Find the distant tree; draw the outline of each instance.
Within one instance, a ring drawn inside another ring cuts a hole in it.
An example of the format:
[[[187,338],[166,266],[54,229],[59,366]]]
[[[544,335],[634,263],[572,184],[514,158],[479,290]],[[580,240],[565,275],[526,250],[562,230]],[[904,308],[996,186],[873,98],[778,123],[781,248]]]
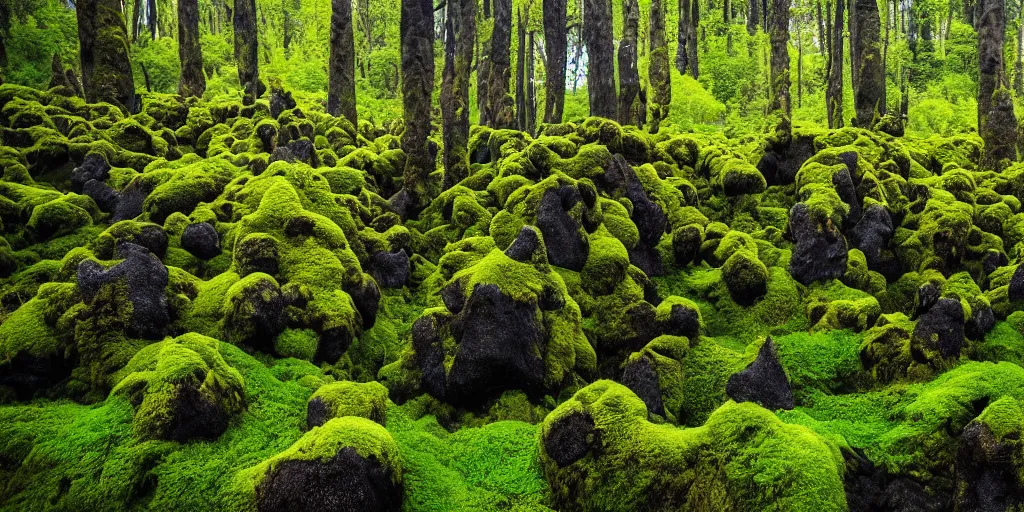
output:
[[[477,29],[476,24],[477,0],[449,0],[446,7],[447,13],[445,49],[445,62],[442,76],[441,105],[442,119],[444,175],[443,188],[448,189],[469,176],[468,144],[469,132],[469,90],[471,70]]]
[[[689,72],[694,79],[699,76],[698,65],[697,30],[699,23],[699,0],[678,0],[679,15],[677,37],[676,67],[682,75]]]
[[[233,17],[234,33],[234,54],[237,65],[239,80],[244,92],[243,103],[248,105],[252,103],[265,92],[266,87],[259,77],[258,48],[258,37],[256,19],[256,7],[255,0],[235,0]]]
[[[829,25],[830,35],[830,46],[828,58],[828,81],[826,89],[826,105],[829,128],[840,128],[844,126],[843,111],[843,89],[844,37],[843,32],[846,0],[832,0],[835,5],[835,14]]]
[[[649,35],[650,59],[648,71],[648,77],[651,89],[650,132],[657,133],[660,129],[660,123],[668,117],[671,104],[671,74],[668,44],[665,35],[665,16],[663,0],[651,0],[649,23]]]
[[[480,64],[480,75],[478,75],[478,101],[480,112],[480,124],[496,128],[515,128],[514,100],[509,93],[511,78],[511,41],[512,19],[512,0],[493,0],[493,27],[487,52]]]
[[[567,56],[567,37],[566,0],[543,0],[543,21],[547,59],[545,69],[545,102],[544,123],[560,123],[563,118]]]
[[[193,96],[202,97],[206,87],[205,76],[203,70],[203,59],[200,45],[198,0],[178,0],[178,46],[181,71],[178,90],[179,94],[185,97]]]
[[[769,23],[769,32],[771,48],[770,66],[771,98],[769,110],[772,115],[772,120],[775,124],[775,134],[774,141],[778,144],[787,145],[791,139],[790,65],[788,50],[789,32],[789,18],[790,0],[773,0]]]
[[[880,37],[881,31],[880,16],[876,0],[851,0],[851,11],[849,17],[849,23],[851,43],[851,66],[856,122],[857,127],[871,128],[876,120],[886,113],[885,63],[882,59]]]
[[[344,116],[355,128],[359,127],[356,108],[355,64],[355,51],[351,0],[332,0],[331,32],[330,37],[328,98],[327,109],[328,113],[335,116]]]
[[[1008,88],[1004,59],[1005,9],[1004,0],[979,0],[979,16],[977,20],[979,49],[979,67],[978,126],[984,145],[981,162],[982,169],[1000,170],[1009,162],[1016,161],[1017,127],[1012,95]]]
[[[584,0],[583,37],[587,50],[588,63],[587,76],[587,86],[589,97],[590,115],[612,119],[616,119],[616,108],[615,73],[612,6],[611,0]]]
[[[638,70],[638,54],[639,8],[637,0],[623,0],[623,38],[619,45],[618,54],[619,85],[618,120],[621,124],[641,126],[646,123],[646,101],[640,85],[640,80]]]
[[[433,6],[431,0],[402,0],[400,25],[402,89],[404,128],[401,139],[401,145],[406,157],[403,179],[403,189],[391,199],[391,203],[403,218],[414,217],[427,203],[427,178],[435,167],[435,160],[430,148],[428,139],[431,129],[431,110],[435,73],[433,49],[434,41],[434,23]]]

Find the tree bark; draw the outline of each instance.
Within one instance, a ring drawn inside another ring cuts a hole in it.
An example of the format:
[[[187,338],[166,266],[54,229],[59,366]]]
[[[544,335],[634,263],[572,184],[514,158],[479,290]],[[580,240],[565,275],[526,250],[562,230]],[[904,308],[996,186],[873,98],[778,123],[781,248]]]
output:
[[[203,59],[200,45],[198,0],[178,0],[178,11],[179,55],[181,70],[178,92],[183,97],[195,96],[201,98],[205,90],[206,85],[203,67]]]
[[[770,67],[770,74],[772,95],[769,109],[775,126],[775,143],[781,145],[788,145],[791,139],[790,71],[790,65],[788,51],[789,32],[788,28],[789,18],[790,0],[773,0],[769,26],[771,48]]]
[[[746,22],[746,28],[749,35],[754,37],[760,25],[760,17],[761,19],[760,8],[761,0],[748,0],[748,10]]]
[[[127,31],[119,0],[78,0],[76,7],[83,88],[86,99],[89,103],[106,102],[114,104],[130,113],[134,113],[140,111],[141,103],[135,92],[133,75],[129,57],[129,44]]]
[[[584,0],[583,38],[586,45],[588,58],[587,83],[589,98],[590,115],[612,119],[616,119],[616,104],[614,50],[611,0]]]
[[[477,5],[476,0],[449,0],[445,62],[442,81],[441,102],[444,151],[443,155],[444,171],[443,188],[446,190],[469,176],[468,143],[470,123],[469,118],[469,88],[474,46],[476,38],[476,17]]]
[[[536,132],[536,125],[537,113],[535,79],[535,32],[531,31],[528,36],[527,48],[526,69],[527,82],[526,83],[526,124],[525,129],[532,137]]]
[[[435,167],[428,140],[431,129],[431,108],[435,74],[433,51],[434,37],[434,14],[431,0],[402,0],[400,29],[401,43],[401,65],[404,129],[401,139],[401,145],[406,157],[403,179],[404,183],[403,189],[390,201],[404,219],[415,215],[427,204],[427,178]]]
[[[255,0],[235,0],[233,17],[234,33],[234,54],[238,69],[239,81],[244,91],[243,104],[250,105],[265,92],[265,85],[259,80],[258,57],[258,45]]]
[[[645,124],[646,107],[642,102],[637,60],[638,56],[637,45],[639,26],[639,7],[636,0],[623,0],[622,6],[623,12],[623,37],[618,50],[619,90],[618,109],[618,121],[623,125],[632,125],[641,126]]]
[[[844,58],[844,36],[843,31],[846,0],[833,0],[835,4],[835,16],[832,21],[831,34],[831,43],[829,61],[828,85],[826,91],[826,99],[829,127],[834,129],[844,127],[843,104],[843,80]]]
[[[155,41],[157,39],[158,29],[158,18],[156,5],[156,0],[148,0],[149,20],[149,24],[151,39]]]
[[[356,106],[355,69],[355,54],[351,0],[332,0],[332,7],[329,64],[329,83],[327,112],[334,116],[344,116],[352,124],[353,128],[358,128],[358,122]]]
[[[851,44],[851,67],[853,83],[856,125],[865,128],[871,128],[877,119],[886,114],[884,65],[880,50],[880,19],[876,0],[851,0],[851,12],[849,17]]]
[[[816,20],[818,25],[819,41],[819,48],[822,55],[826,55],[826,40],[827,42],[826,34],[825,23],[823,18],[821,0],[817,0],[816,5]]]
[[[526,88],[525,83],[526,69],[526,21],[521,8],[517,17],[517,47],[519,52],[516,63],[515,109],[516,113],[516,127],[521,131],[526,131]]]
[[[665,16],[663,0],[652,0],[650,9],[649,28],[650,61],[648,71],[648,77],[652,93],[651,97],[650,128],[651,133],[658,133],[661,122],[668,118],[671,102],[671,76],[668,44],[665,35]]]
[[[1012,98],[1005,73],[1004,58],[1005,9],[1003,0],[980,0],[978,21],[979,61],[979,94],[978,101],[979,131],[984,142],[981,163],[982,169],[999,171],[1016,159],[1017,125]]]
[[[545,104],[544,123],[561,123],[563,115],[565,88],[567,49],[566,0],[543,0],[543,17],[545,44],[545,49],[547,56],[545,71]]]
[[[511,128],[515,126],[515,115],[513,105],[513,99],[509,94],[509,87],[511,79],[511,64],[510,60],[512,21],[512,0],[493,0],[493,27],[489,47],[483,69],[483,81],[478,80],[478,84],[483,83],[483,97],[480,102],[480,124],[496,128]]]
[[[695,79],[699,76],[698,67],[697,36],[697,28],[699,24],[699,0],[678,0],[679,16],[677,40],[676,66],[681,74],[690,73]]]

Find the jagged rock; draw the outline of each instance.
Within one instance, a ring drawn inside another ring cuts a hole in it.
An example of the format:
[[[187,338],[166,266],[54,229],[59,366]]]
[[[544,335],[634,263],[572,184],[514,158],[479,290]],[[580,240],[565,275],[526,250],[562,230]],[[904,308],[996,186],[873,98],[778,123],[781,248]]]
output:
[[[551,189],[545,192],[536,214],[536,223],[544,237],[550,263],[554,265],[576,271],[582,270],[589,254],[589,241],[585,234],[580,232],[580,225],[567,212],[582,199],[576,187],[563,186],[558,189]]]
[[[224,330],[228,339],[249,345],[266,352],[271,352],[273,340],[285,326],[284,308],[285,302],[280,289],[272,278],[264,274],[252,274],[234,286],[238,290],[228,299],[227,310],[224,320]]]
[[[393,252],[379,251],[371,256],[369,264],[369,272],[377,282],[379,286],[386,288],[400,288],[407,284],[410,276],[411,268],[410,260],[408,254],[402,250],[398,250]]]
[[[861,219],[861,204],[851,177],[848,163],[847,168],[836,172],[832,176],[832,183],[841,200],[849,206],[849,212],[844,221],[844,225],[854,225]],[[856,165],[856,153],[844,153],[842,156],[853,154],[853,164]]]
[[[1011,301],[1019,301],[1024,300],[1024,264],[1018,266],[1011,278],[1008,290],[1008,296]]]
[[[77,280],[78,286],[87,302],[91,302],[102,287],[117,282],[124,284],[128,300],[132,305],[130,322],[128,328],[136,336],[153,339],[161,337],[170,321],[170,314],[164,288],[168,285],[168,269],[145,247],[124,241],[117,246],[118,257],[125,260],[105,271],[100,264],[92,260],[84,260],[78,265]]]
[[[842,277],[846,273],[847,261],[847,242],[837,227],[828,222],[821,224],[812,217],[809,207],[803,203],[798,203],[792,207],[789,217],[789,229],[795,244],[789,265],[790,274],[799,282],[806,285],[816,281]]]
[[[181,236],[181,247],[197,257],[203,259],[209,259],[219,255],[221,251],[220,238],[215,228],[211,224],[204,222],[191,224],[184,229]]]
[[[601,444],[600,432],[596,430],[593,418],[585,412],[575,412],[569,414],[553,423],[546,431],[544,438],[545,451],[557,464],[561,468],[579,460],[592,450],[600,450]]]
[[[659,382],[659,376],[648,357],[642,356],[627,363],[623,372],[621,382],[643,400],[648,409],[649,413],[664,416],[665,412]]]
[[[82,194],[92,198],[100,209],[105,212],[111,213],[116,211],[119,204],[120,197],[118,192],[105,183],[97,180],[90,180],[84,184],[81,190]]]
[[[524,226],[517,237],[509,247],[505,250],[505,254],[514,260],[522,262],[531,262],[539,249],[543,252],[544,247],[535,229],[529,226]],[[549,197],[550,192],[545,194],[545,198]],[[540,211],[537,216],[540,217]],[[572,220],[565,217],[571,222]]]
[[[83,188],[89,181],[94,180],[101,182],[105,181],[109,176],[110,166],[102,155],[98,153],[90,153],[84,159],[81,165],[73,169],[70,179],[72,191],[79,193],[83,192]]]
[[[959,355],[964,342],[965,334],[965,327],[964,310],[959,300],[954,298],[938,298],[932,307],[919,317],[912,336],[912,352],[919,363],[931,359],[936,351],[941,358],[955,357]]]
[[[988,424],[981,421],[972,421],[961,433],[957,450],[955,464],[956,493],[952,509],[960,511],[1000,511],[1015,510],[1024,504],[1024,490],[1019,482],[1019,463],[1016,459],[1014,441],[1004,442],[996,438]]]
[[[271,85],[270,104],[270,111],[273,118],[277,119],[283,111],[294,109],[297,105],[290,91],[286,91],[279,86]]]
[[[134,219],[142,214],[144,201],[154,189],[154,185],[147,180],[135,179],[124,188],[120,193],[119,200],[111,221],[116,222],[124,220]]]
[[[727,382],[726,392],[729,397],[739,402],[755,402],[770,410],[781,409],[793,409],[795,405],[793,395],[788,382],[786,374],[779,360],[774,342],[769,337],[760,348],[756,360],[745,369],[732,375]]]
[[[883,510],[897,512],[940,512],[949,508],[949,496],[934,496],[928,493],[921,484],[910,478],[893,476],[873,464],[859,453],[844,453],[847,469],[844,481],[844,487],[850,512],[869,512]]]
[[[893,223],[888,211],[883,206],[875,204],[867,206],[854,226],[848,232],[848,240],[851,247],[861,250],[864,254],[870,269],[878,271],[884,275],[889,276],[900,272],[892,267],[897,263],[886,259],[883,254],[883,250],[887,248],[894,233]]]

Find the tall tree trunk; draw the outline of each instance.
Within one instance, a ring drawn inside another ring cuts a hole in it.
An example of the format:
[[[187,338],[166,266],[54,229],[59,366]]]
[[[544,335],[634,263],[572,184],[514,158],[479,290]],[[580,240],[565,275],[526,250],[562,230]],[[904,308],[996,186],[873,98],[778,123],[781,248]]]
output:
[[[108,102],[118,106],[130,113],[138,112],[142,106],[135,92],[133,75],[129,57],[129,44],[127,30],[119,0],[78,0],[76,7],[83,88],[87,102]]]
[[[851,0],[851,12],[849,18],[851,45],[851,62],[856,122],[857,127],[871,128],[879,117],[883,116],[886,112],[884,64],[882,60],[880,48],[880,19],[876,0]]]
[[[157,7],[156,0],[148,0],[149,20],[149,26],[152,40],[156,40],[158,33],[158,22]]]
[[[652,108],[650,113],[651,133],[657,133],[660,129],[660,123],[668,117],[671,103],[671,76],[668,44],[665,35],[665,16],[663,0],[651,0],[649,23],[649,31],[650,59],[648,71],[648,77],[651,89]]]
[[[434,35],[434,14],[431,0],[402,0],[400,29],[401,41],[401,68],[404,130],[401,137],[401,145],[406,157],[403,179],[403,189],[391,198],[391,204],[403,218],[414,217],[429,201],[427,194],[427,178],[435,168],[435,161],[430,148],[428,138],[431,131],[431,111],[435,72],[433,53]]]
[[[356,104],[355,69],[355,56],[353,22],[351,7],[351,0],[332,0],[332,9],[329,58],[329,82],[327,112],[334,116],[344,116],[357,130],[358,124]]]
[[[145,8],[144,0],[136,0],[134,4],[134,8],[132,29],[131,33],[132,35],[131,39],[133,42],[138,40],[139,33],[141,22]]]
[[[484,19],[489,19],[491,16],[491,0],[483,0],[483,15]]]
[[[803,91],[802,84],[802,72],[803,50],[802,38],[800,29],[801,25],[799,18],[795,24],[797,27],[797,40],[796,44],[798,52],[797,67],[797,90],[798,108],[802,107],[802,95]]]
[[[622,6],[623,12],[623,37],[618,50],[619,90],[618,111],[618,120],[623,125],[643,126],[646,109],[641,100],[640,85],[637,63],[638,56],[637,45],[639,26],[639,8],[636,0],[623,0]]]
[[[181,96],[187,97],[192,96],[201,97],[205,91],[206,84],[203,69],[203,59],[200,45],[198,0],[178,0],[177,12],[178,10],[179,56],[181,67],[180,79],[178,91]]]
[[[611,0],[584,0],[583,38],[586,45],[588,58],[587,83],[589,98],[590,115],[612,119],[616,119],[616,104],[614,50]]]
[[[746,22],[746,28],[749,35],[754,37],[761,23],[761,14],[760,12],[761,0],[748,0],[748,10]]]
[[[535,32],[531,31],[528,36],[527,48],[526,73],[527,78],[526,93],[526,124],[525,131],[531,135],[535,135],[536,131],[537,108],[536,99],[535,72]]]
[[[677,38],[676,66],[681,74],[686,74],[688,70],[695,79],[698,75],[697,54],[697,27],[699,23],[699,0],[678,0],[679,16]]]
[[[525,81],[526,71],[525,67],[526,63],[526,21],[524,17],[522,9],[520,9],[517,18],[518,22],[517,27],[517,47],[519,52],[516,63],[516,81],[515,94],[516,116],[516,127],[521,131],[526,131],[526,90]]]
[[[771,45],[770,71],[772,96],[769,108],[772,120],[775,124],[775,143],[784,146],[788,145],[791,139],[791,122],[790,81],[790,65],[788,52],[789,30],[789,18],[790,0],[773,0],[769,24],[769,33]]]
[[[243,103],[247,105],[252,104],[265,92],[265,85],[259,80],[258,47],[255,0],[235,0],[233,17],[234,33],[234,55],[238,68],[239,81],[244,90]]]
[[[476,24],[477,4],[476,0],[450,0],[446,8],[448,12],[448,25],[446,42],[445,64],[442,81],[441,102],[443,141],[443,153],[444,173],[443,188],[447,190],[469,176],[468,144],[469,134],[469,88],[472,62],[477,29]]]
[[[1003,0],[980,0],[979,6],[980,14],[978,19],[979,61],[979,95],[978,99],[979,131],[984,142],[980,168],[990,170],[1001,170],[1007,166],[1009,162],[1016,161],[1017,125],[1012,97],[1008,87],[1004,64],[1005,9]]]
[[[485,96],[480,104],[480,123],[495,128],[511,128],[515,126],[515,117],[512,99],[509,94],[509,87],[511,79],[511,64],[510,60],[512,21],[512,0],[493,0],[493,27],[486,59],[483,78]]]
[[[835,4],[835,15],[832,21],[829,63],[828,83],[826,91],[826,99],[829,128],[840,128],[844,126],[843,105],[843,80],[844,58],[844,37],[843,32],[846,0],[833,0]]]
[[[1014,69],[1014,90],[1018,96],[1024,96],[1024,0],[1018,4],[1018,28],[1016,38],[1016,55]]]
[[[821,0],[817,0],[816,5],[816,20],[818,25],[819,43],[819,47],[821,55],[826,55],[826,33],[825,24],[822,13],[822,7]]]
[[[543,18],[545,42],[545,49],[547,56],[545,71],[545,104],[544,123],[562,123],[564,104],[567,50],[566,0],[543,0]]]

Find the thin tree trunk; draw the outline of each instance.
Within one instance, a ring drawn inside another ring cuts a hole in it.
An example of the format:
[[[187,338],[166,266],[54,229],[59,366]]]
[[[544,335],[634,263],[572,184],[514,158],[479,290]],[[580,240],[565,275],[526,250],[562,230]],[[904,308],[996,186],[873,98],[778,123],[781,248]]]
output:
[[[566,0],[543,0],[543,14],[545,45],[547,56],[545,68],[545,104],[544,123],[562,123],[565,89],[567,46],[566,7]]]
[[[258,47],[255,0],[235,0],[233,21],[234,27],[234,54],[238,69],[239,81],[244,91],[243,103],[247,105],[251,104],[265,92],[265,85],[259,80]]]
[[[761,24],[761,17],[760,8],[762,0],[748,0],[748,10],[746,24],[747,31],[750,36],[754,36]]]
[[[679,16],[677,40],[676,67],[682,75],[688,72],[696,79],[698,75],[697,52],[697,28],[699,21],[699,0],[678,0]]]
[[[612,119],[616,119],[616,104],[614,50],[611,0],[584,0],[583,36],[587,49],[588,60],[587,83],[589,97],[590,115]]]
[[[448,27],[446,41],[445,65],[442,80],[441,103],[444,151],[443,155],[444,169],[443,189],[447,190],[469,176],[468,144],[469,132],[469,88],[474,45],[476,38],[476,18],[477,4],[476,0],[448,0]]]
[[[401,143],[406,159],[403,177],[403,189],[391,198],[391,204],[403,218],[414,217],[429,201],[427,194],[427,178],[434,170],[435,164],[428,142],[431,126],[431,111],[435,72],[433,52],[434,38],[434,12],[431,0],[402,0],[400,29],[401,43],[401,66],[404,130],[402,134]]]
[[[157,7],[156,0],[148,0],[149,11],[150,19],[149,17],[151,38],[154,42],[157,38],[158,30],[158,22]]]
[[[835,4],[835,15],[832,21],[831,36],[831,44],[829,62],[829,78],[826,93],[826,99],[829,127],[834,129],[844,127],[843,102],[844,37],[843,31],[846,0],[833,0]]]
[[[516,127],[521,131],[526,131],[526,98],[525,75],[526,71],[525,67],[526,63],[526,24],[521,7],[517,16],[517,47],[519,52],[516,63],[516,81],[515,94],[516,116]]]
[[[485,97],[480,105],[480,123],[494,128],[511,128],[515,126],[515,117],[513,101],[509,96],[509,86],[511,79],[511,61],[510,56],[511,42],[512,0],[493,0],[493,28],[484,70]]]
[[[791,140],[791,122],[790,81],[790,65],[788,52],[789,32],[789,18],[790,0],[773,0],[770,18],[770,34],[771,50],[770,69],[772,98],[769,109],[775,126],[775,134],[774,141],[777,145],[786,146]]]
[[[528,38],[527,47],[528,47],[526,67],[527,84],[526,95],[526,130],[532,137],[536,132],[537,107],[536,100],[535,73],[535,31],[530,31]]]
[[[177,12],[178,10],[179,55],[181,70],[178,92],[183,97],[195,96],[201,98],[205,90],[206,85],[204,73],[202,52],[200,44],[198,2],[197,0],[178,0]]]
[[[652,95],[650,119],[651,125],[650,129],[651,133],[658,133],[661,122],[668,118],[671,102],[671,77],[668,45],[665,35],[665,14],[662,0],[652,0],[649,21],[650,34],[649,39],[650,48],[649,79]]]
[[[354,129],[358,128],[356,104],[355,69],[355,55],[353,25],[353,21],[351,9],[351,0],[332,0],[332,8],[330,42],[329,59],[329,82],[327,112],[334,116],[344,116],[352,125]]]
[[[641,126],[645,124],[642,118],[646,112],[646,107],[642,104],[640,90],[640,83],[637,60],[637,43],[639,27],[639,8],[636,0],[623,0],[622,6],[623,12],[623,37],[618,50],[619,87],[618,114],[618,121],[623,125],[634,125]]]
[[[821,55],[826,55],[826,39],[827,41],[825,23],[823,17],[821,0],[816,0],[816,20],[818,25],[819,43],[819,47]]]

